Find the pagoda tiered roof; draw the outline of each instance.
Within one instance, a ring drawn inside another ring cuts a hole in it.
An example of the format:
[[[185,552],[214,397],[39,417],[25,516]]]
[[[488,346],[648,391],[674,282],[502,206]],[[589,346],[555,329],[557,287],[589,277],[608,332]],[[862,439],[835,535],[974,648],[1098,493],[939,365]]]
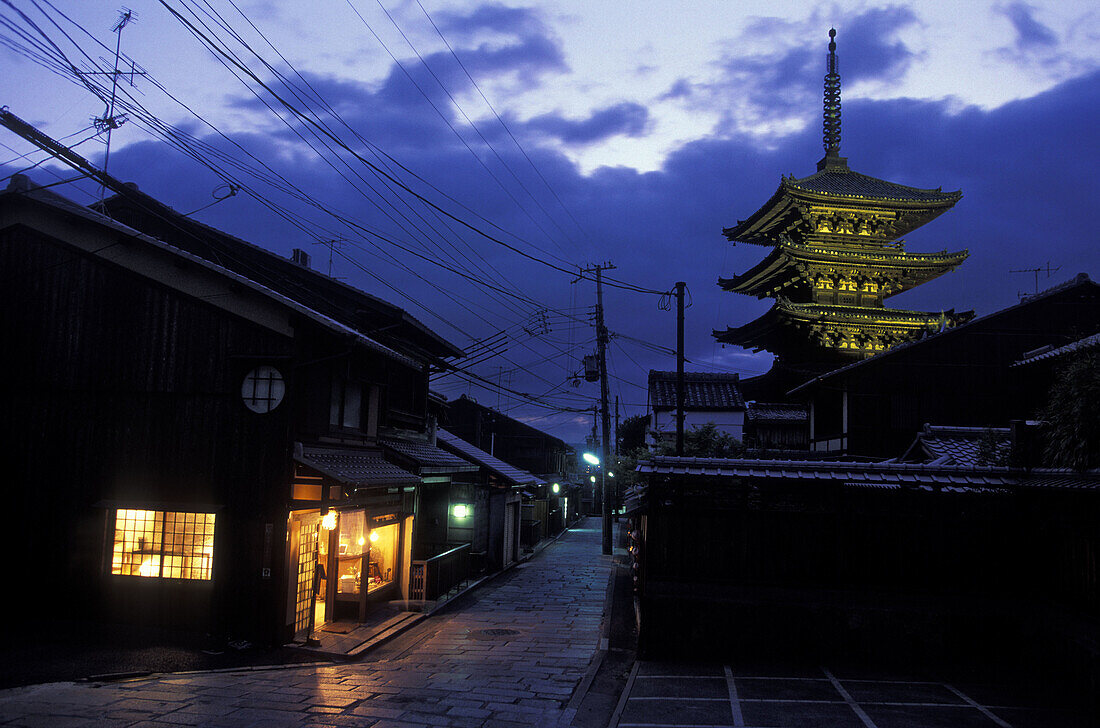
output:
[[[883,300],[929,281],[957,267],[969,256],[967,251],[923,253],[906,252],[901,237],[951,209],[962,196],[961,192],[906,186],[853,171],[840,153],[841,125],[840,85],[834,28],[831,32],[823,101],[823,144],[825,151],[815,173],[800,178],[784,176],[773,196],[747,219],[722,231],[729,240],[772,247],[764,259],[743,273],[717,281],[723,290],[777,300],[767,313],[745,325],[712,332],[718,341],[775,353],[783,366],[801,368],[832,366],[845,360],[866,358],[932,331],[966,322],[973,314],[938,313],[886,309]]]
[[[944,192],[941,188],[927,189],[902,185],[849,170],[845,158],[828,156],[819,163],[819,171],[804,178],[784,177],[772,198],[745,220],[722,231],[730,241],[774,246],[786,239],[799,243],[816,232],[807,225],[812,207],[816,205],[832,209],[850,207],[853,212],[876,213],[883,230],[877,237],[884,241],[898,238],[925,224],[953,207],[962,196],[961,191]]]
[[[812,303],[799,303],[780,298],[765,314],[744,325],[712,332],[718,342],[760,350],[781,351],[796,348],[819,337],[835,336],[850,341],[865,341],[879,346],[851,347],[853,354],[885,348],[917,337],[921,334],[955,326],[970,320],[973,316],[973,311],[957,313],[952,310],[934,313],[895,309]]]
[[[968,251],[925,253],[908,253],[899,245],[868,250],[826,245],[799,245],[781,242],[761,262],[742,274],[729,278],[718,278],[719,285],[725,290],[764,298],[778,295],[787,287],[803,281],[814,271],[828,271],[850,277],[855,275],[870,276],[891,282],[881,297],[886,298],[926,282],[954,269],[968,257]]]

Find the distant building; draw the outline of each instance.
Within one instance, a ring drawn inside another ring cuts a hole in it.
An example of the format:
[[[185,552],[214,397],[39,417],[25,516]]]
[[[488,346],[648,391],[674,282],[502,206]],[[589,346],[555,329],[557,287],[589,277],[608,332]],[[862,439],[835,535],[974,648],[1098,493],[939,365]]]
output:
[[[739,378],[738,374],[684,372],[684,433],[708,423],[714,423],[719,431],[730,435],[740,442],[744,436],[746,404],[739,389]],[[649,409],[650,420],[647,435],[647,442],[651,447],[663,443],[674,447],[676,443],[677,372],[650,370],[648,377]]]
[[[574,449],[563,441],[463,395],[448,403],[446,429],[455,435],[511,465],[536,475],[546,481],[569,480],[576,472],[576,455]]]
[[[719,342],[775,353],[777,362],[768,374],[746,381],[746,397],[764,401],[781,401],[784,392],[812,375],[880,353],[900,343],[965,322],[973,313],[923,312],[885,308],[884,300],[951,271],[967,258],[967,251],[926,253],[907,252],[900,238],[954,207],[962,193],[905,186],[852,171],[840,151],[840,78],[836,66],[835,41],[830,42],[825,91],[824,157],[818,162],[816,173],[802,178],[784,177],[772,198],[746,219],[723,231],[730,241],[770,247],[767,257],[746,272],[718,282],[727,291],[776,300],[769,312],[751,322],[713,333]]]
[[[746,412],[744,445],[752,451],[781,452],[807,451],[809,444],[809,412],[805,405],[797,403],[748,402]]]

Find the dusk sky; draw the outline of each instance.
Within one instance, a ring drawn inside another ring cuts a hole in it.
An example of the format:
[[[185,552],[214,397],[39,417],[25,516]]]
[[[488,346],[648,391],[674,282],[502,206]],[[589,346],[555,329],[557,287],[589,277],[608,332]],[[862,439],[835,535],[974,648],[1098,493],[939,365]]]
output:
[[[129,118],[112,136],[108,171],[184,213],[208,206],[234,183],[242,192],[196,213],[194,218],[278,253],[306,248],[316,269],[328,273],[332,239],[332,275],[402,307],[468,352],[469,371],[510,391],[454,374],[434,378],[432,388],[451,399],[463,393],[573,443],[589,432],[599,384],[573,381],[583,355],[595,351],[593,281],[574,282],[579,268],[611,261],[605,293],[612,391],[624,416],[645,412],[647,370],[674,369],[675,317],[657,294],[684,280],[691,294],[687,322],[688,370],[763,374],[772,356],[716,344],[710,331],[746,323],[772,304],[719,290],[716,279],[742,272],[763,258],[767,249],[727,242],[720,231],[747,217],[771,196],[783,175],[807,176],[821,157],[821,98],[829,27],[836,27],[843,91],[842,153],[853,170],[907,185],[963,191],[959,205],[904,241],[912,252],[969,249],[971,258],[956,271],[886,302],[893,308],[975,310],[978,316],[1013,304],[1036,287],[1034,274],[1012,271],[1052,267],[1037,280],[1041,289],[1083,272],[1100,277],[1094,218],[1100,191],[1100,9],[1091,2],[858,3],[762,2],[606,2],[458,3],[433,0],[263,0],[132,0],[136,20],[122,30],[121,53],[145,72],[119,87],[120,108]],[[59,64],[46,69],[30,57],[61,58],[85,72],[112,68],[120,5],[99,1],[0,0],[0,104],[101,166],[106,146],[89,126],[106,106]],[[23,169],[42,185],[71,177],[73,172],[0,128],[0,178]],[[98,189],[86,182],[52,188],[78,202],[91,203]]]

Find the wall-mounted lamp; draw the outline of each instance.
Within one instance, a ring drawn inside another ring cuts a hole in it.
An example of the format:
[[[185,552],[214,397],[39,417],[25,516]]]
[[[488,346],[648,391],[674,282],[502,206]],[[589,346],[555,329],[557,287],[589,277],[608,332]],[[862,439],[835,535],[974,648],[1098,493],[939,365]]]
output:
[[[369,540],[373,543],[377,542],[379,538],[379,535],[377,531],[372,530],[369,534]]]
[[[556,494],[560,492],[560,484],[555,482],[556,483],[553,483],[551,487],[554,494]]]
[[[467,504],[454,504],[452,508],[452,513],[455,518],[465,518],[472,515],[472,508]]]

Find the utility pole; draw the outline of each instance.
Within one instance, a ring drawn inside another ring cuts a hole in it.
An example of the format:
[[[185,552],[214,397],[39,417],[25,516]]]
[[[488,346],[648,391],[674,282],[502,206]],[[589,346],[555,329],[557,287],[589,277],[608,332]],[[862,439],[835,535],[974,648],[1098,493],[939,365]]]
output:
[[[581,272],[595,272],[597,299],[596,313],[597,325],[597,351],[601,388],[600,412],[601,416],[601,433],[600,452],[601,470],[599,482],[600,486],[597,498],[601,501],[602,521],[602,552],[606,555],[612,554],[612,530],[610,485],[607,481],[607,472],[610,465],[609,454],[610,426],[609,388],[606,358],[606,351],[609,335],[605,325],[602,284],[602,271],[616,268],[609,261],[583,270]]]
[[[684,367],[684,302],[686,282],[680,281],[675,284],[677,303],[677,366],[676,389],[676,453],[678,457],[684,457],[684,424],[685,414],[684,410],[685,402]]]

